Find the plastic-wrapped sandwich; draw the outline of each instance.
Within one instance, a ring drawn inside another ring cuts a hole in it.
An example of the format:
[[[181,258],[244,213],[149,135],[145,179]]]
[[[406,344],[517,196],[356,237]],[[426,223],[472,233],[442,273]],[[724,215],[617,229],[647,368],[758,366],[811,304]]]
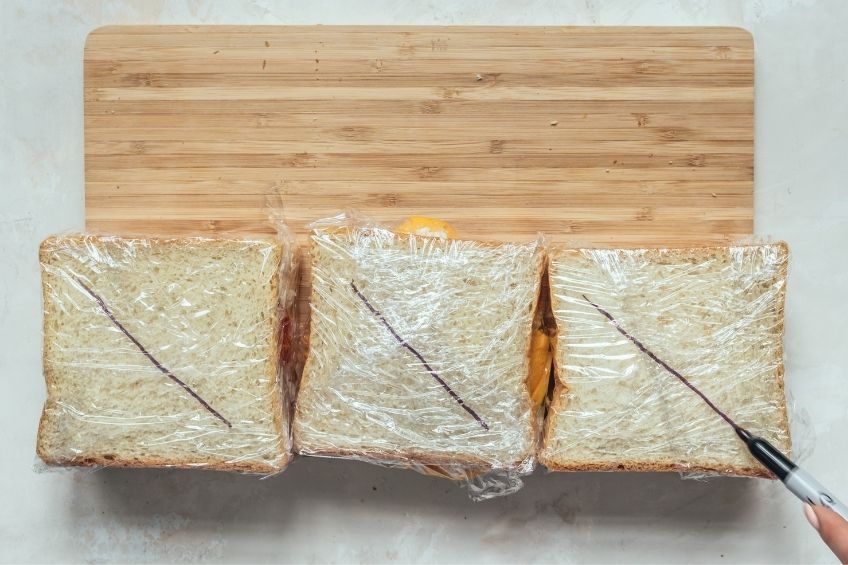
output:
[[[330,226],[311,233],[312,308],[308,355],[297,400],[293,426],[295,450],[304,454],[359,459],[426,470],[435,466],[453,476],[455,471],[532,470],[537,420],[528,385],[531,330],[536,312],[544,255],[538,244],[492,244],[401,234],[379,228]]]
[[[584,249],[555,251],[550,258],[549,273],[552,306],[559,333],[554,346],[558,380],[546,425],[540,461],[550,469],[575,471],[604,470],[669,471],[757,476],[767,476],[732,430],[704,401],[659,363],[660,359],[686,378],[737,423],[788,453],[790,441],[783,384],[782,337],[788,250],[784,243],[684,249]]]
[[[285,394],[283,386],[279,335],[286,314],[279,302],[291,303],[294,276],[289,246],[277,242],[203,238],[142,239],[81,235],[47,238],[40,247],[44,297],[44,371],[48,393],[38,433],[37,454],[49,465],[97,465],[131,467],[185,467],[268,473],[283,469],[291,456]]]

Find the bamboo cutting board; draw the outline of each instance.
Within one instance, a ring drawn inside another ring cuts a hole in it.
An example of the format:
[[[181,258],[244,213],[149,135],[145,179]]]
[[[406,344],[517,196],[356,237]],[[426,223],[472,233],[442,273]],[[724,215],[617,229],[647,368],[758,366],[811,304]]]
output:
[[[753,45],[749,33],[735,28],[331,27],[121,27],[100,28],[90,34],[85,50],[85,152],[87,228],[122,233],[270,233],[267,204],[282,201],[288,222],[301,234],[309,221],[352,208],[392,225],[411,213],[449,220],[464,237],[498,240],[529,240],[540,230],[553,239],[599,244],[687,244],[723,241],[753,232]]]

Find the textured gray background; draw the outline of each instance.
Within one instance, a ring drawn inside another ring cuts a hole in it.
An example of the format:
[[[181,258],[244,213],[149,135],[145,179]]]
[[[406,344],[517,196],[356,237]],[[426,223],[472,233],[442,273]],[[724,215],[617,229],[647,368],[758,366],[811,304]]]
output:
[[[514,497],[483,503],[471,503],[460,488],[436,479],[349,462],[300,460],[281,476],[265,480],[200,472],[150,471],[34,472],[34,439],[44,389],[40,368],[40,297],[36,248],[44,235],[83,226],[82,50],[86,34],[98,25],[154,23],[429,24],[736,25],[753,31],[756,47],[756,232],[789,240],[793,250],[787,317],[787,382],[799,406],[810,412],[816,442],[806,465],[826,484],[848,499],[848,480],[842,468],[848,461],[848,388],[844,383],[848,323],[846,246],[848,242],[848,131],[848,32],[848,3],[833,1],[513,1],[430,2],[417,0],[271,2],[263,0],[212,3],[198,0],[104,2],[3,0],[0,4],[0,250],[0,377],[6,385],[0,398],[3,479],[0,484],[0,561],[347,561],[443,562],[447,561],[836,562],[802,517],[800,504],[775,484],[742,480],[682,481],[675,475],[535,475]]]

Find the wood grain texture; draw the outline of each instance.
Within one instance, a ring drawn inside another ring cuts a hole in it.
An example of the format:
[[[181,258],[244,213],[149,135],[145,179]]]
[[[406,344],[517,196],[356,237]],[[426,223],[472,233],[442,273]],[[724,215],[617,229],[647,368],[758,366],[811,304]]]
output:
[[[542,231],[554,241],[618,245],[711,243],[749,235],[753,232],[753,45],[749,33],[735,28],[624,28],[432,27],[120,26],[101,28],[89,35],[85,51],[85,148],[87,228],[120,233],[271,233],[267,205],[282,201],[288,221],[299,235],[312,220],[352,208],[391,225],[410,214],[435,216],[450,221],[464,238],[527,241]]]

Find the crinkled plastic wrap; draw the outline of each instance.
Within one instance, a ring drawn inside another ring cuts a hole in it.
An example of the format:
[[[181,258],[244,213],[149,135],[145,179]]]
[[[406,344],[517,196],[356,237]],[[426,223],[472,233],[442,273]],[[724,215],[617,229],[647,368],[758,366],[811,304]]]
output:
[[[50,237],[40,247],[44,308],[44,374],[48,392],[38,432],[37,454],[47,465],[202,468],[268,474],[282,470],[290,459],[291,447],[288,419],[287,364],[280,360],[291,355],[291,309],[297,277],[291,243],[284,237],[279,241],[194,238],[126,238],[85,234]]]
[[[309,350],[298,396],[294,420],[295,450],[301,454],[359,459],[385,465],[409,467],[431,475],[467,480],[472,497],[485,498],[514,491],[518,475],[532,471],[538,431],[538,409],[532,404],[527,385],[531,331],[536,311],[544,256],[540,244],[492,244],[399,234],[379,227],[360,225],[344,215],[318,224],[311,235],[312,284]]]
[[[540,461],[551,470],[624,470],[764,476],[768,473],[750,455],[729,424],[685,384],[661,365],[660,360],[680,373],[735,422],[788,453],[790,440],[783,380],[783,320],[788,254],[785,243],[685,249],[591,249],[553,251],[549,266],[552,308],[558,329],[555,351],[557,383],[546,425]]]

